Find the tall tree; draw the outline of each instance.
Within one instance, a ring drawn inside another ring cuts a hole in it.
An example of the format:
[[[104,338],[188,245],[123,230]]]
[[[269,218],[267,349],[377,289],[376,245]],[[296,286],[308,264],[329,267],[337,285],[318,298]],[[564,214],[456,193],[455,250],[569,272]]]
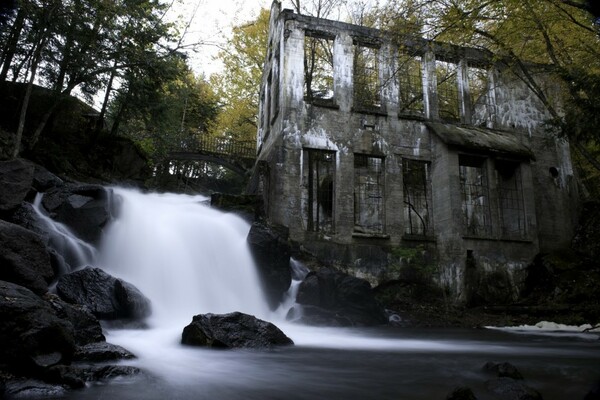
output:
[[[210,133],[214,136],[229,137],[237,140],[254,141],[256,136],[261,75],[266,54],[268,36],[269,10],[262,9],[256,20],[240,26],[234,27],[232,36],[218,56],[224,66],[224,72],[211,76],[210,81],[221,101],[222,110],[214,124],[210,128]]]

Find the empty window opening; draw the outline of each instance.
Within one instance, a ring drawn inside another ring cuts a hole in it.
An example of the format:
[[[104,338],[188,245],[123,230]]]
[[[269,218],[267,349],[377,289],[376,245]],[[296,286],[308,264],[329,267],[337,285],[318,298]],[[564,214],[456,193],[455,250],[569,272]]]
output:
[[[355,232],[364,233],[379,234],[384,232],[384,187],[383,158],[357,154],[354,155],[354,228]]]
[[[460,119],[458,87],[457,72],[458,68],[457,64],[441,61],[436,61],[437,94],[438,100],[439,117],[443,120],[450,121],[459,121]]]
[[[354,97],[355,105],[359,107],[370,108],[377,108],[381,106],[381,88],[379,76],[379,63],[378,54],[379,52],[377,48],[357,44],[355,45],[354,64]]]
[[[323,100],[333,100],[334,96],[333,75],[333,47],[334,39],[320,36],[307,32],[305,37],[304,52],[305,88],[305,99],[312,100],[318,99]]]
[[[401,55],[399,61],[398,75],[399,79],[400,101],[400,113],[413,113],[422,114],[424,110],[422,77],[421,62],[421,57],[417,56]]]
[[[430,166],[430,162],[406,159],[402,159],[402,166],[404,197],[404,208],[405,234],[414,235],[428,236],[432,235],[432,212]]]
[[[335,160],[335,152],[329,151],[310,149],[304,149],[305,167],[303,173],[303,180],[307,188],[307,208],[306,212],[307,224],[308,231],[329,232],[333,232],[334,198]]]
[[[473,125],[486,126],[488,122],[493,122],[495,117],[494,103],[491,100],[492,91],[491,90],[491,84],[488,71],[482,68],[468,67],[467,70],[467,77],[469,85],[469,90],[471,113],[471,122]]]
[[[496,169],[498,180],[498,191],[502,231],[503,236],[513,238],[523,238],[526,234],[526,228],[525,211],[523,197],[522,182],[519,164],[516,162],[498,160],[496,163]]]
[[[459,158],[459,171],[462,199],[462,209],[465,234],[477,236],[488,236],[491,232],[488,179],[487,176],[485,159],[478,157],[461,155]]]

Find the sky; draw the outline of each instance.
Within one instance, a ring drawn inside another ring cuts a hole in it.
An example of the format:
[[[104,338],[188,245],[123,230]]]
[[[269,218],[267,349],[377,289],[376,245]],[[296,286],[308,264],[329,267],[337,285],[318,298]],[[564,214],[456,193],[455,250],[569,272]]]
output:
[[[186,37],[185,43],[203,43],[196,47],[196,51],[188,51],[189,63],[196,74],[203,74],[207,77],[221,70],[222,66],[218,60],[214,60],[219,51],[219,46],[224,45],[230,36],[232,27],[251,21],[256,18],[262,8],[270,8],[272,0],[182,0],[174,6],[173,16],[185,22],[191,21]],[[282,6],[286,7],[285,1]]]

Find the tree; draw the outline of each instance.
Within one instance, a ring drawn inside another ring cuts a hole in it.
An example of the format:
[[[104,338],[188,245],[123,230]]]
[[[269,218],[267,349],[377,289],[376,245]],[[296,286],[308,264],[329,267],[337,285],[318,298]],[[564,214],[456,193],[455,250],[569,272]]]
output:
[[[269,16],[269,10],[262,9],[256,20],[244,25],[234,27],[232,37],[219,54],[218,58],[223,62],[225,72],[211,76],[210,81],[221,101],[221,110],[215,122],[210,128],[211,135],[231,138],[244,141],[254,141],[256,136],[258,116],[258,110],[261,76],[267,48]]]
[[[464,0],[397,0],[390,3],[384,13],[389,16],[399,9],[406,11],[405,4],[410,8],[410,14],[420,16],[419,28],[421,35],[440,41],[483,48],[495,54],[498,60],[506,63],[513,71],[535,94],[545,106],[550,116],[548,125],[558,137],[568,138],[573,147],[591,165],[600,171],[600,160],[590,151],[599,146],[600,136],[598,132],[600,109],[600,46],[599,29],[589,11],[589,4],[582,0],[498,0],[494,1]],[[552,73],[559,79],[562,89],[562,95],[558,102],[540,82],[537,73]],[[400,16],[398,12],[394,18],[388,18],[387,25],[392,30],[402,25]]]
[[[54,99],[31,136],[29,146],[35,145],[47,121],[62,101],[76,89],[90,100],[101,88],[106,88],[104,111],[109,100],[115,79],[120,79],[133,69],[140,73],[150,73],[155,59],[172,55],[181,42],[176,39],[172,24],[165,22],[164,15],[169,6],[158,0],[71,0],[67,1],[45,0],[22,0],[17,2],[17,12],[11,15],[13,24],[10,31],[0,36],[2,53],[0,76],[0,81],[6,81],[11,73],[13,81],[28,79],[28,89],[22,106],[16,145],[13,153],[15,157],[19,154],[21,138],[25,127],[30,89],[34,82],[39,82],[54,92]]]

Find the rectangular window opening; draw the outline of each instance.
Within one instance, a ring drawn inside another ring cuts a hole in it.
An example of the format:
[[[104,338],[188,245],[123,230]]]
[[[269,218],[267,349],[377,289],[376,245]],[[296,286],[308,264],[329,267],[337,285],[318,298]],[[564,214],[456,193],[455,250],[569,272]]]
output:
[[[455,122],[460,120],[460,116],[458,84],[458,78],[457,74],[458,68],[457,64],[438,60],[436,64],[437,90],[439,115],[442,120]]]
[[[502,236],[509,238],[526,238],[526,233],[525,207],[524,206],[522,182],[519,163],[497,159],[495,167],[498,179],[498,191],[502,230]]]
[[[432,219],[431,179],[430,172],[431,164],[427,161],[423,161],[407,159],[403,159],[402,162],[403,187],[404,191],[404,206],[405,234],[409,235],[426,236],[432,236],[433,232],[432,223]]]
[[[308,100],[316,100],[333,101],[334,97],[333,72],[333,45],[334,41],[332,38],[315,35],[307,32],[305,37],[304,52],[305,90],[304,96]]]
[[[333,232],[334,228],[334,194],[335,172],[335,152],[312,149],[304,149],[304,160],[303,181],[307,190],[307,207],[306,211],[307,227],[308,231],[323,232]]]
[[[495,116],[494,104],[493,103],[490,96],[492,95],[490,77],[488,72],[485,68],[467,67],[467,77],[469,84],[469,90],[471,113],[471,124],[479,126],[487,126],[488,122],[493,124]]]
[[[378,56],[379,52],[379,48],[364,46],[366,45],[356,44],[354,56],[354,97],[355,107],[371,109],[381,107],[381,87],[379,73],[379,60]]]
[[[489,190],[485,158],[471,156],[459,155],[459,173],[461,189],[463,221],[465,230],[465,234],[476,236],[489,236],[491,233],[491,222],[489,200]]]
[[[384,234],[384,174],[383,170],[384,162],[383,158],[359,154],[355,154],[354,159],[354,231],[358,233],[375,234]]]
[[[421,57],[402,54],[399,60],[399,66],[398,70],[400,97],[400,113],[417,114],[422,114],[424,110],[423,91],[421,63]]]

